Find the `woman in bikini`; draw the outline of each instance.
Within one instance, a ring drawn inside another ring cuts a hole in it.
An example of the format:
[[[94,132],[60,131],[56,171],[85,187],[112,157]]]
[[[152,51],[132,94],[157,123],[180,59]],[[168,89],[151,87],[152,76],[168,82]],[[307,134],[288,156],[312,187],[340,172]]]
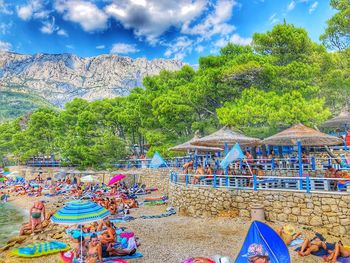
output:
[[[34,204],[30,211],[30,218],[32,234],[34,234],[34,231],[37,226],[39,226],[39,229],[42,230],[42,217],[44,221],[46,217],[46,216],[44,203],[39,201],[39,202],[34,203]]]
[[[323,258],[324,262],[335,262],[333,263],[337,262],[337,258],[341,256],[342,257],[350,257],[350,248],[346,247],[344,247],[342,242],[340,240],[336,245],[334,250],[329,250],[329,256]]]
[[[325,242],[320,239],[320,237],[317,237],[317,236],[310,240],[307,238],[305,238],[300,250],[298,253],[301,256],[307,256],[314,252],[320,251],[319,250],[320,248],[327,249],[326,246]]]
[[[102,259],[102,248],[100,243],[96,234],[93,234],[91,237],[90,242],[88,246],[87,254],[87,258],[86,262],[89,263],[96,263],[98,259],[100,261],[98,262],[103,262]]]

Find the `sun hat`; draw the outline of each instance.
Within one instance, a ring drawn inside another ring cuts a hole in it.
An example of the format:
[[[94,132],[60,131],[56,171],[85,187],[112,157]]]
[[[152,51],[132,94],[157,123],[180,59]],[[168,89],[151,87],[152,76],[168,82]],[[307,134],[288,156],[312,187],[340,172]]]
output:
[[[296,232],[296,231],[294,227],[291,225],[289,224],[283,227],[283,231],[287,234],[293,236]]]
[[[243,255],[243,257],[247,257],[249,258],[259,256],[268,256],[267,250],[265,253],[263,246],[262,245],[262,244],[252,243],[249,247],[247,253],[248,254]]]

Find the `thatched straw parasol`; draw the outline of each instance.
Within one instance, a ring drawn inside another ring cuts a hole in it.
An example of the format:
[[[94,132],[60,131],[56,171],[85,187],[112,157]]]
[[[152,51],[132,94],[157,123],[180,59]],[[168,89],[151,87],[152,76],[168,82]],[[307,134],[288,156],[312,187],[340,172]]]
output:
[[[229,147],[237,143],[241,145],[256,145],[261,143],[260,139],[246,136],[238,132],[234,132],[229,128],[225,126],[219,130],[209,135],[194,141],[190,144],[201,146],[218,147],[224,147],[226,143]]]
[[[331,128],[337,128],[341,127],[343,128],[346,126],[350,127],[350,113],[346,111],[342,111],[339,115],[339,116],[333,118],[325,122],[321,125],[322,127]]]
[[[343,143],[342,139],[332,136],[326,134],[311,128],[307,127],[302,124],[297,124],[287,129],[270,137],[266,138],[263,142],[264,144],[273,145],[295,145],[299,142],[304,146],[321,146],[338,145]]]
[[[198,140],[200,140],[200,137],[196,135],[192,138],[192,139],[182,144],[169,148],[170,151],[177,151],[181,152],[185,151],[189,151],[208,152],[218,152],[223,151],[223,149],[218,147],[213,147],[203,146],[193,145],[192,143]]]

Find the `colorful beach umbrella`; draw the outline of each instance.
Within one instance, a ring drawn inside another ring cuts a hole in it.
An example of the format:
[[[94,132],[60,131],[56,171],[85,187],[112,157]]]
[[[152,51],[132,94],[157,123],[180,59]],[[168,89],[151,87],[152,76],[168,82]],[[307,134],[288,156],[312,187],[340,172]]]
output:
[[[121,174],[117,174],[119,175],[116,175],[112,178],[110,180],[108,184],[108,185],[112,185],[125,178],[125,175]]]
[[[56,212],[51,218],[52,223],[67,225],[86,224],[105,219],[107,217],[111,214],[108,210],[101,206],[96,203],[88,201],[78,201],[74,201],[70,202],[65,206]],[[81,259],[82,261],[82,240],[81,243]],[[81,231],[81,241],[83,234],[81,229]]]
[[[79,224],[84,224],[93,222],[101,220],[109,216],[110,212],[106,209],[96,203],[89,201],[72,201],[65,206],[59,210],[50,218],[53,223],[60,224],[70,225]]]

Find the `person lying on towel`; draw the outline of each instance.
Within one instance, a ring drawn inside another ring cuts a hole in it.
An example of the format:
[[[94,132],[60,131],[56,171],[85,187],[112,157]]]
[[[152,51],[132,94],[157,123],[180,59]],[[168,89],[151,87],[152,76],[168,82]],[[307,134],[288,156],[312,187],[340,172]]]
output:
[[[281,228],[278,228],[276,231],[277,233],[282,239],[287,246],[291,244],[292,241],[296,239],[302,235],[302,233],[300,232],[297,233],[295,229],[292,225],[287,225]]]
[[[329,256],[326,256],[323,258],[324,262],[337,262],[337,258],[340,257],[350,257],[350,248],[348,247],[344,247],[343,243],[340,241],[335,245],[335,249],[333,250],[328,250]]]
[[[321,235],[318,235],[311,239],[305,238],[300,250],[298,253],[301,256],[307,256],[314,252],[316,252],[320,250],[320,248],[327,249],[324,239]]]

